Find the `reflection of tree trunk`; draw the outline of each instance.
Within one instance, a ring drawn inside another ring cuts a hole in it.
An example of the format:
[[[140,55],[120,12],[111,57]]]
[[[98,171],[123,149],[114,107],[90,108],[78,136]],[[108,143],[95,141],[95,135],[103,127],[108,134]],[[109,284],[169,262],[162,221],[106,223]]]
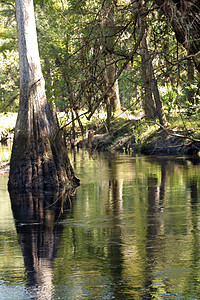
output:
[[[122,207],[122,193],[123,181],[124,180],[120,181],[117,179],[113,179],[109,181],[109,199],[112,217],[112,231],[110,235],[109,242],[110,244],[108,250],[110,261],[111,268],[110,266],[110,268],[114,282],[113,283],[113,293],[115,297],[115,293],[117,294],[116,298],[117,300],[120,295],[119,282],[122,282],[123,263],[122,242],[122,238],[121,225],[120,227],[121,222],[121,218],[120,218]],[[122,293],[123,295],[123,290]]]
[[[122,245],[121,219],[121,215],[123,207],[122,205],[123,203],[122,195],[123,189],[123,179],[118,179],[118,171],[116,161],[113,165],[113,161],[112,158],[109,162],[109,167],[112,172],[112,177],[114,178],[109,181],[109,198],[110,212],[112,219],[112,231],[110,235],[109,244],[109,255],[111,267],[110,267],[113,277],[112,275],[114,281],[113,285],[115,288],[113,289],[115,297],[115,291],[116,293],[116,299],[118,299],[120,294],[120,289],[123,295],[123,291],[118,286],[119,282],[122,282],[123,260]]]
[[[154,238],[157,234],[157,228],[158,223],[155,216],[155,213],[158,212],[160,207],[159,206],[160,203],[159,198],[159,193],[158,182],[157,178],[153,177],[149,177],[148,180],[148,216],[151,218],[149,224],[152,226],[149,226],[148,230],[148,234]]]
[[[53,277],[52,272],[52,264],[58,248],[63,227],[58,221],[65,206],[69,206],[69,202],[66,199],[66,194],[55,194],[54,197],[45,195],[35,196],[31,194],[21,195],[11,194],[10,195],[13,213],[15,220],[16,227],[27,273],[27,284],[32,294],[39,299],[51,299],[53,290],[53,285],[52,281]]]
[[[156,261],[156,253],[158,245],[157,246],[158,241],[157,238],[159,225],[159,221],[157,218],[157,213],[160,209],[159,204],[158,179],[154,177],[149,177],[148,180],[148,201],[147,222],[147,229],[146,240],[147,238],[146,248],[147,266],[145,274],[146,274],[145,282],[145,286],[146,286],[148,291],[144,294],[143,299],[151,299],[152,295],[155,291],[153,287],[153,279],[154,281],[153,273],[153,269]],[[148,288],[151,287],[151,289]]]
[[[162,173],[160,189],[158,183],[158,179],[155,177],[148,177],[148,200],[147,223],[147,232],[146,237],[147,241],[146,246],[146,253],[147,261],[146,276],[147,274],[145,285],[148,289],[148,292],[144,295],[143,299],[152,299],[152,295],[158,290],[155,288],[153,288],[153,282],[154,278],[153,276],[154,266],[156,262],[157,258],[157,253],[160,242],[159,238],[158,231],[160,227],[160,221],[158,213],[160,213],[161,207],[163,206],[163,202],[165,193],[166,185],[168,180],[167,165],[163,163],[161,166],[161,171]]]
[[[122,211],[123,207],[123,200],[122,196],[123,192],[123,179],[113,179],[109,181],[110,193],[110,200],[113,206],[112,206],[114,211],[116,211],[119,215]]]
[[[190,188],[191,200],[191,204],[197,204],[198,200],[198,191],[197,178],[195,177],[191,179],[190,182]]]
[[[199,274],[199,268],[200,260],[199,251],[200,247],[199,234],[199,209],[198,205],[199,201],[198,190],[198,180],[196,176],[192,178],[191,177],[189,185],[191,198],[191,218],[192,228],[191,232],[192,238],[190,250],[191,250],[191,261],[190,259],[191,264],[190,267],[191,273],[187,281],[192,283],[192,287],[190,287],[193,293],[195,294],[194,291],[199,295],[199,288],[198,290],[199,285],[197,284],[193,284],[198,282]],[[195,290],[197,287],[197,291]]]
[[[167,169],[168,169],[166,161],[163,161],[161,165],[161,183],[160,187],[159,202],[160,205],[163,206],[165,193],[166,189],[168,183],[169,173]]]

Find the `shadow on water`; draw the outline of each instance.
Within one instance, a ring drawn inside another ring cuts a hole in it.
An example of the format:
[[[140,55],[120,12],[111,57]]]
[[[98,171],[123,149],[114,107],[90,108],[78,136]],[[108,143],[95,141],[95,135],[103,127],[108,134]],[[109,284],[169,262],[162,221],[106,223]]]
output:
[[[53,261],[56,255],[60,242],[63,226],[60,221],[65,217],[67,212],[71,205],[71,198],[64,192],[59,193],[35,195],[31,193],[27,194],[22,194],[10,193],[11,204],[20,246],[22,251],[26,270],[27,282],[27,292],[31,299],[51,299],[53,294],[54,287],[52,281],[53,277],[52,270]]]

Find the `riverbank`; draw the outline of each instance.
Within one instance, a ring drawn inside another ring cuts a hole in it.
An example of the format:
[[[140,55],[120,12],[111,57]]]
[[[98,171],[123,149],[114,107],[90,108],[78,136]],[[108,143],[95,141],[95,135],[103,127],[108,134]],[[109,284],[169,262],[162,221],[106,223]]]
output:
[[[189,123],[181,124],[178,119],[172,122],[165,128],[153,121],[145,121],[142,116],[139,118],[117,118],[112,120],[110,130],[107,129],[106,122],[99,123],[99,120],[94,120],[88,125],[84,125],[85,133],[83,137],[78,130],[78,125],[75,129],[75,139],[71,139],[72,133],[71,127],[66,127],[65,133],[66,135],[66,141],[68,149],[73,148],[79,148],[86,147],[93,151],[106,151],[113,152],[118,151],[132,154],[137,153],[141,153],[145,155],[197,155],[200,151],[200,136],[197,129]],[[0,141],[2,144],[8,141],[12,141],[17,114],[15,113],[2,114],[0,116]],[[0,160],[0,174],[7,175],[9,172],[9,154],[6,158],[3,154]],[[196,124],[199,126],[197,121]]]
[[[186,128],[186,126],[169,125],[165,128],[158,123],[153,121],[135,120],[126,120],[120,119],[115,121],[111,128],[110,133],[104,128],[96,130],[91,129],[93,133],[92,140],[89,140],[89,133],[87,138],[81,141],[82,144],[89,147],[93,150],[114,152],[117,151],[131,153],[141,153],[147,155],[197,155],[200,150],[200,134],[196,131]],[[80,146],[78,141],[77,146]]]

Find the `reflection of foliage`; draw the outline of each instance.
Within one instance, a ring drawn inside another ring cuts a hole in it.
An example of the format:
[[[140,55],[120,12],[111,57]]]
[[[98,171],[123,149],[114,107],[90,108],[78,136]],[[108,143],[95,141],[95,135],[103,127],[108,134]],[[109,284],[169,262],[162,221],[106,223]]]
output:
[[[198,296],[199,284],[193,287],[200,270],[198,262],[199,236],[198,223],[199,209],[198,200],[200,193],[198,188],[200,184],[199,165],[181,158],[173,158],[133,157],[125,155],[103,155],[89,156],[88,152],[81,151],[77,154],[71,153],[71,159],[76,167],[76,172],[82,179],[82,185],[78,188],[76,198],[72,203],[72,207],[64,219],[59,219],[58,224],[62,230],[55,231],[55,240],[59,245],[57,254],[52,266],[54,290],[54,298],[62,298],[64,292],[66,298],[86,297],[104,299],[109,295],[118,299],[123,298],[134,299],[144,297],[144,291],[155,297],[165,293],[172,294],[176,291],[184,298],[193,293],[193,297]],[[16,233],[12,222],[8,223],[12,218],[9,199],[6,190],[7,179],[4,183],[1,177],[1,186],[5,186],[4,192],[1,190],[1,245],[5,254],[0,263],[2,269],[7,271],[2,273],[2,280],[11,281],[16,274],[19,285],[25,281],[23,263],[16,237]],[[40,255],[45,252],[44,242],[49,236],[43,235],[43,231],[39,230],[41,239],[34,239],[34,241],[42,244]],[[50,215],[46,211],[47,232],[51,235],[52,231]],[[30,228],[34,235],[37,231],[35,227],[43,225],[37,224]],[[10,275],[8,269],[16,270],[19,273]],[[30,206],[24,198],[24,207]],[[50,208],[46,203],[44,207]],[[25,215],[27,220],[30,215]],[[49,247],[52,243],[47,243]]]
[[[108,159],[96,160],[85,158],[87,169],[91,175],[89,182],[85,181],[79,189],[76,200],[73,205],[73,210],[65,222],[66,226],[64,230],[63,237],[59,252],[59,258],[55,260],[54,268],[55,283],[63,284],[70,283],[71,293],[76,293],[77,297],[82,295],[82,291],[102,297],[102,289],[97,287],[103,283],[105,292],[110,289],[111,295],[124,293],[124,283],[128,294],[130,290],[130,297],[136,298],[142,295],[142,290],[145,285],[145,278],[148,277],[148,281],[153,277],[152,287],[154,296],[161,293],[174,292],[174,286],[178,293],[184,294],[185,289],[189,289],[188,273],[180,276],[179,283],[175,284],[176,274],[168,273],[166,269],[171,268],[184,270],[190,264],[192,236],[190,231],[191,219],[188,215],[190,208],[190,179],[198,177],[198,166],[193,166],[185,160],[173,160],[145,158],[132,159],[121,155],[116,157],[116,161]],[[76,165],[78,174],[82,168],[81,157],[77,157]],[[148,202],[148,195],[151,189],[155,190],[155,199],[151,199],[152,203]],[[120,197],[120,186],[123,186],[122,192],[123,198]],[[149,248],[145,246],[152,242],[153,246]],[[83,174],[79,177],[88,178],[87,174]],[[166,275],[168,279],[168,284],[164,283]],[[152,233],[146,233],[150,225],[149,231]]]
[[[12,285],[11,281],[14,280],[20,287],[25,278],[24,272],[25,272],[23,265],[23,259],[18,241],[18,238],[16,234],[11,208],[9,196],[7,190],[7,176],[0,176],[0,186],[1,184],[0,195],[1,200],[0,203],[0,253],[1,257],[0,261],[1,279],[1,287],[2,289],[3,283],[7,283]]]

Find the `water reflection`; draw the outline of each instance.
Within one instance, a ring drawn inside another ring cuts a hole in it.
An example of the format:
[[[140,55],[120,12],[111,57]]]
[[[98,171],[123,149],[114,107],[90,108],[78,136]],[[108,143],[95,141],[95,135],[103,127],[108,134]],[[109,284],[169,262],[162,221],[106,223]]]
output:
[[[79,218],[88,225],[87,230],[83,228],[76,228],[72,225],[77,248],[81,247],[79,241],[87,240],[87,245],[82,252],[82,258],[93,254],[95,262],[89,262],[94,270],[100,261],[102,265],[98,270],[98,274],[92,282],[86,284],[83,279],[79,285],[83,288],[76,294],[79,298],[83,297],[82,291],[90,291],[90,295],[98,299],[136,299],[153,299],[159,296],[163,299],[180,298],[186,293],[186,285],[191,257],[188,252],[188,247],[192,248],[197,246],[191,241],[190,228],[190,220],[188,216],[188,187],[187,182],[197,171],[182,158],[138,159],[129,159],[112,155],[105,158],[105,165],[102,166],[102,160],[94,163],[93,170],[94,177],[85,183],[79,191],[76,199],[81,207],[74,205],[73,218]],[[104,290],[110,294],[108,298],[98,289],[93,295],[92,291],[97,284],[96,278],[104,277]],[[79,274],[86,274],[83,266],[75,253]],[[99,226],[91,226],[92,220],[97,217],[107,223],[100,222]],[[95,252],[95,247],[100,249],[103,243],[102,252],[103,261]],[[110,273],[109,284],[105,279]],[[106,275],[101,269],[107,268]],[[87,272],[87,276],[89,279],[91,274]],[[75,290],[78,286],[73,282]],[[80,211],[87,211],[86,215]],[[104,177],[100,176],[103,171]],[[192,185],[189,190],[193,191]],[[194,192],[192,198],[196,197]],[[199,210],[196,211],[199,217]],[[67,277],[71,277],[69,272]]]
[[[200,296],[199,283],[200,254],[199,256],[200,243],[199,232],[200,228],[199,223],[200,220],[199,215],[199,195],[198,180],[197,176],[194,176],[190,178],[189,183],[190,195],[191,211],[192,239],[193,246],[191,256],[191,265],[190,267],[192,271],[190,275],[188,280],[190,284],[189,284],[188,288],[187,293],[194,294],[198,295],[198,300]]]
[[[45,196],[39,197],[31,195],[20,197],[11,194],[13,214],[26,269],[26,285],[28,292],[28,299],[154,299],[200,299],[200,257],[199,253],[200,241],[200,219],[199,190],[200,180],[199,165],[183,158],[167,158],[135,157],[115,154],[89,154],[88,152],[80,151],[71,153],[71,161],[74,165],[77,176],[81,178],[81,184],[78,188],[70,210],[63,206],[62,196],[58,202],[51,205],[53,200]],[[14,282],[13,278],[7,276],[8,281]]]
[[[52,299],[54,290],[52,269],[53,267],[53,261],[56,256],[60,241],[63,228],[61,222],[71,204],[70,197],[69,199],[64,191],[63,193],[35,195],[31,193],[23,195],[24,194],[18,194],[10,193],[11,204],[19,241],[24,259],[24,262],[26,270],[27,281],[26,282],[28,295],[33,299]]]
[[[114,298],[120,298],[122,299],[124,287],[123,278],[123,263],[124,259],[123,254],[123,249],[122,244],[123,246],[122,231],[122,222],[123,200],[123,179],[118,177],[119,170],[118,166],[113,160],[111,156],[108,159],[108,165],[111,176],[110,180],[108,182],[108,195],[109,211],[110,209],[109,215],[111,223],[111,231],[109,235],[108,245],[108,253],[109,261],[110,265],[111,275],[113,279],[112,286],[113,284],[113,289],[112,293]]]

